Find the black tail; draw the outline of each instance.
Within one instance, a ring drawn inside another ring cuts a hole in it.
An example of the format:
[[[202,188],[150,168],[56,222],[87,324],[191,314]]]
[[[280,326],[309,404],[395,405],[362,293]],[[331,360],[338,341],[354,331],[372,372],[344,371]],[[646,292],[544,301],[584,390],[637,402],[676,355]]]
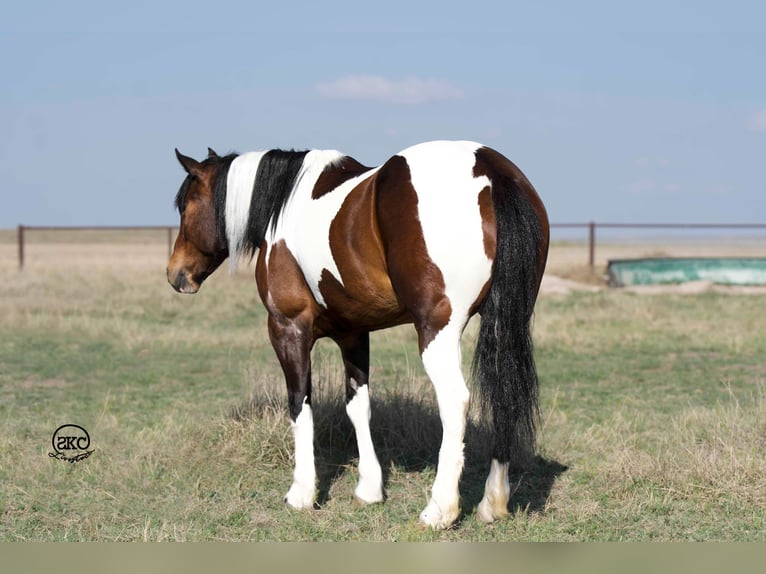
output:
[[[502,462],[513,462],[512,466],[524,465],[534,453],[538,410],[538,382],[533,353],[530,325],[540,279],[547,255],[548,235],[547,220],[541,221],[539,213],[531,203],[528,190],[522,190],[521,186],[531,185],[521,176],[521,180],[506,170],[489,175],[493,183],[492,194],[496,223],[496,249],[490,288],[480,308],[481,323],[472,369],[474,380],[479,379],[484,412],[491,412],[495,440],[492,456]]]

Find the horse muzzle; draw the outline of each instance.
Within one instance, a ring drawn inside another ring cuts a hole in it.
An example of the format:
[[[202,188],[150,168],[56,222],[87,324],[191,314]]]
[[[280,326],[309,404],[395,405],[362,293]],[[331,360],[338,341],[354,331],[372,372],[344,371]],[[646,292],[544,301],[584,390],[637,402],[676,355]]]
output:
[[[183,270],[173,271],[168,268],[167,273],[168,282],[177,292],[185,294],[195,294],[199,289],[200,285],[189,278],[187,274]]]

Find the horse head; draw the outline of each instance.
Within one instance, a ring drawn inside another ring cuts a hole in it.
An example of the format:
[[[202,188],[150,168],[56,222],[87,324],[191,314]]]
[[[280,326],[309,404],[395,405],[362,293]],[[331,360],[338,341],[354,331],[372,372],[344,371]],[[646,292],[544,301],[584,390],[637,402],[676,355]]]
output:
[[[225,175],[220,168],[224,164],[228,167],[231,157],[221,158],[210,149],[208,158],[200,162],[183,155],[176,148],[176,155],[187,175],[176,197],[176,203],[180,216],[179,232],[167,268],[167,277],[169,282],[177,292],[191,294],[196,293],[205,279],[216,270],[229,255],[225,232]]]

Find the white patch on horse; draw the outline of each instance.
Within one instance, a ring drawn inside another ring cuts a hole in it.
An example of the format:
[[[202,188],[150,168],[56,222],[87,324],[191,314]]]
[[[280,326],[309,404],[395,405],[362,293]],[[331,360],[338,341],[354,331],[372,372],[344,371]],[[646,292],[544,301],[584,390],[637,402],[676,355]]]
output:
[[[356,498],[365,503],[375,503],[383,501],[382,471],[373,444],[370,431],[371,412],[368,385],[363,385],[357,389],[356,393],[346,407],[347,413],[355,429],[357,439],[359,455],[359,482],[355,491]]]
[[[244,250],[244,244],[252,199],[254,182],[259,164],[266,152],[248,152],[237,157],[233,160],[228,171],[227,182],[226,209],[225,214],[227,239],[229,247],[229,266],[232,273],[236,270],[239,258]]]
[[[418,213],[428,254],[442,273],[445,284],[445,292],[449,299],[454,317],[466,316],[492,274],[492,261],[486,257],[482,222],[478,199],[480,192],[492,183],[486,176],[473,177],[473,169],[476,161],[475,152],[482,146],[478,143],[462,141],[458,142],[438,141],[417,145],[400,152],[409,165],[412,184],[418,196]]]
[[[464,437],[469,394],[461,369],[460,339],[472,306],[491,276],[492,262],[486,255],[478,197],[481,191],[491,184],[486,176],[474,177],[473,172],[476,160],[475,151],[481,147],[478,143],[437,141],[414,146],[399,153],[407,160],[413,186],[418,198],[418,214],[428,255],[441,272],[452,311],[448,323],[430,342],[422,353],[423,364],[435,388],[443,430],[443,435],[436,476],[430,501],[419,517],[421,522],[435,528],[447,528],[459,515],[458,483],[464,465]]]
[[[312,198],[313,189],[320,175],[327,166],[339,161],[345,156],[338,151],[330,150],[314,150],[307,153],[302,168],[297,177],[294,191],[269,239],[269,245],[283,239],[298,263],[314,297],[319,304],[327,307],[319,288],[322,273],[325,269],[332,274],[336,280],[343,284],[343,280],[332,254],[329,239],[329,233],[331,224],[351,190],[363,179],[370,176],[375,171],[369,171],[344,183],[332,191],[316,199]]]
[[[314,434],[313,415],[310,405],[304,400],[300,414],[291,425],[293,431],[295,447],[295,465],[292,485],[285,497],[285,502],[293,508],[298,509],[312,508],[315,500],[316,482],[316,475],[314,459]]]

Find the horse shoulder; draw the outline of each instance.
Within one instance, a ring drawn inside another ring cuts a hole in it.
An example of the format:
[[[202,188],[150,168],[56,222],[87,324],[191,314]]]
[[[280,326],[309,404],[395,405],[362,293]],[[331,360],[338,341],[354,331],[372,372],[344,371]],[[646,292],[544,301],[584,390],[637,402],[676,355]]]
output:
[[[267,247],[266,243],[261,247],[256,265],[256,279],[259,295],[270,315],[289,321],[296,320],[312,323],[321,311],[306,281],[303,273],[294,255],[284,240],[278,240]]]

